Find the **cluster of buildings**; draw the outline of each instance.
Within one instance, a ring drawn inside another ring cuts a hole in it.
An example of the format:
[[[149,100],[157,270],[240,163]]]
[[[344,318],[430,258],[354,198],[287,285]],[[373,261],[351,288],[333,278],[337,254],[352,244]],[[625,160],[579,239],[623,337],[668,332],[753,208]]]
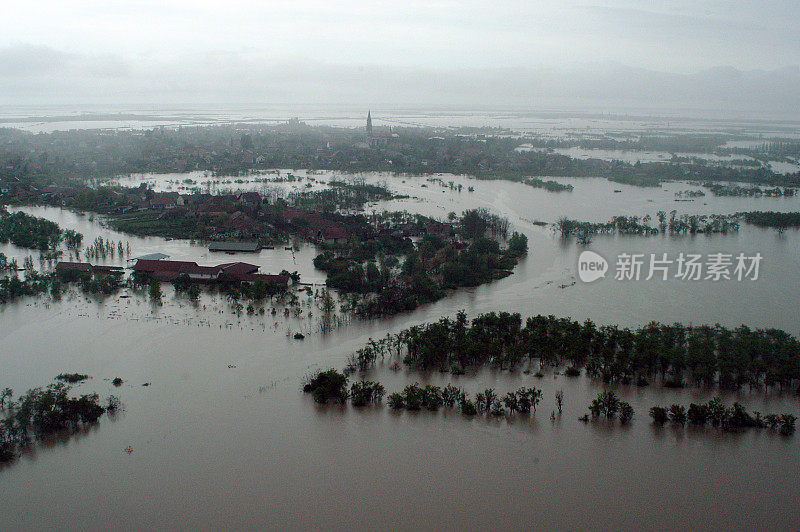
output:
[[[211,246],[213,251],[232,252],[256,252],[260,249],[255,243],[263,237],[276,232],[276,228],[285,223],[294,225],[300,236],[316,242],[338,243],[347,240],[350,235],[345,228],[319,214],[268,204],[258,192],[245,192],[235,195],[209,194],[205,193],[183,194],[176,192],[155,192],[146,188],[138,187],[133,188],[113,187],[98,190],[80,186],[57,187],[53,186],[43,186],[33,190],[23,190],[25,186],[17,182],[3,181],[2,188],[3,194],[12,195],[19,199],[42,200],[48,204],[86,209],[80,198],[82,192],[90,192],[93,196],[91,210],[105,214],[126,216],[141,213],[150,213],[163,221],[165,226],[185,225],[184,219],[190,218],[195,227],[202,227],[202,238],[220,243]],[[230,241],[248,241],[241,244]]]
[[[301,228],[305,228],[303,236],[313,241],[332,244],[347,240],[349,236],[348,232],[341,226],[319,214],[296,209],[288,208],[283,210],[283,215],[287,222],[292,223]]]
[[[266,274],[258,273],[259,266],[242,262],[226,263],[214,266],[199,266],[196,262],[161,260],[138,260],[135,265],[131,268],[134,273],[161,281],[172,281],[183,275],[187,276],[190,280],[198,282],[213,282],[225,280],[233,280],[254,283],[259,281],[263,283],[288,287],[292,285],[292,277],[287,274]]]
[[[290,287],[293,283],[292,277],[287,274],[265,274],[259,273],[260,266],[241,262],[226,263],[213,266],[200,266],[195,262],[158,259],[138,259],[131,269],[134,273],[149,279],[161,281],[173,281],[184,275],[191,281],[208,283],[229,280],[251,283],[259,282],[284,288]],[[59,262],[56,266],[56,271],[63,272],[104,273],[122,273],[122,268],[114,266],[99,266],[81,262]]]
[[[422,226],[411,223],[405,223],[390,227],[385,232],[396,238],[408,238],[428,236],[438,236],[444,238],[455,236],[455,226],[449,223],[445,223],[436,221],[432,221]]]

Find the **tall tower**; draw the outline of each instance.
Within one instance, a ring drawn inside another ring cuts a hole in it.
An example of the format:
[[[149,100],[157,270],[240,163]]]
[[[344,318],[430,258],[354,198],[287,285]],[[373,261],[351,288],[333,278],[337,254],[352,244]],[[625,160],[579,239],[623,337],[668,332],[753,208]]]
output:
[[[371,109],[368,113],[366,124],[366,137],[367,143],[371,143],[373,136],[373,131],[371,115]]]

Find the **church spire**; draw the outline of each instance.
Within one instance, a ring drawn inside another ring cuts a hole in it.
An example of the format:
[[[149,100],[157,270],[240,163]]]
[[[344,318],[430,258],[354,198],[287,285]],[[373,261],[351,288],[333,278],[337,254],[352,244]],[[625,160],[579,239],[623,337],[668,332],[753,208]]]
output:
[[[373,133],[371,114],[371,109],[368,113],[366,124],[366,136],[368,141],[372,139]]]

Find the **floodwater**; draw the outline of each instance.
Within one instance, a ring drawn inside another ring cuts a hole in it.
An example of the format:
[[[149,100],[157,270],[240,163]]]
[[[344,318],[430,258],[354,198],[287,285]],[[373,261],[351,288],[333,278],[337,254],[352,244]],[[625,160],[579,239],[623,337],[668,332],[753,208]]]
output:
[[[367,211],[400,208],[444,218],[449,213],[480,206],[505,215],[529,238],[530,254],[507,279],[458,293],[413,312],[384,321],[344,323],[323,335],[316,300],[299,291],[300,315],[285,314],[283,303],[270,302],[264,315],[236,314],[221,295],[204,294],[197,306],[165,287],[164,306],[153,307],[144,297],[98,301],[72,292],[61,301],[27,300],[0,308],[0,360],[4,385],[19,391],[45,384],[62,371],[81,372],[93,376],[76,390],[119,394],[126,411],[79,436],[40,446],[0,472],[0,528],[290,528],[595,529],[799,529],[796,493],[800,463],[800,437],[784,438],[764,430],[725,435],[711,430],[653,428],[646,413],[652,405],[710,399],[708,391],[621,387],[616,391],[637,410],[630,427],[577,421],[603,385],[586,379],[481,370],[476,375],[415,374],[383,362],[367,376],[395,392],[411,382],[453,383],[475,392],[491,386],[501,393],[532,385],[545,392],[537,413],[530,418],[466,419],[454,411],[398,413],[382,408],[320,407],[299,391],[303,377],[318,368],[343,368],[347,356],[369,339],[464,309],[471,315],[496,310],[551,314],[638,327],[651,320],[782,328],[799,335],[800,239],[796,230],[780,234],[743,225],[737,234],[690,237],[596,237],[590,248],[612,262],[619,253],[762,253],[763,259],[757,281],[614,281],[613,275],[588,285],[574,278],[579,249],[533,221],[553,222],[561,216],[602,222],[617,214],[642,215],[675,209],[680,213],[730,213],[747,210],[800,211],[799,198],[699,198],[691,202],[675,202],[675,192],[699,187],[675,182],[658,189],[640,189],[596,179],[559,179],[575,186],[573,193],[551,193],[516,183],[476,181],[460,176],[435,176],[465,186],[460,194],[426,178],[368,174],[369,181],[386,181],[393,190],[412,197],[368,206]],[[53,208],[23,209],[84,233],[86,245],[97,236],[130,242],[132,256],[158,251],[201,264],[239,260],[260,264],[262,271],[297,269],[305,280],[322,281],[325,275],[312,269],[313,247],[305,246],[294,255],[281,249],[253,255],[217,256],[198,243],[121,235],[84,216]],[[723,396],[758,411],[800,413],[797,397],[742,393]],[[564,389],[564,413],[551,420],[555,392]],[[5,245],[0,252],[21,257],[25,252]],[[109,381],[117,375],[126,381],[118,390]],[[295,331],[307,333],[303,342],[291,339]]]

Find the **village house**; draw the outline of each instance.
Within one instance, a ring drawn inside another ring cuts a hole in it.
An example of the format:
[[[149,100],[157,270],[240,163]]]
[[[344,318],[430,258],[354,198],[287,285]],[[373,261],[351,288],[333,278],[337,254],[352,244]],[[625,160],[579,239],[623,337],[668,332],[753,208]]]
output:
[[[324,242],[330,244],[346,241],[350,236],[346,229],[318,214],[314,213],[310,213],[297,209],[285,209],[282,214],[288,222],[297,225],[300,230],[304,224],[306,227],[305,232],[305,236],[318,242]]]
[[[316,236],[317,241],[333,244],[347,240],[348,236],[347,232],[343,228],[332,225],[325,225],[318,230]]]
[[[164,193],[156,193],[150,201],[151,207],[155,209],[163,209],[183,206],[185,203],[183,196],[176,192],[168,192]]]
[[[61,261],[56,264],[55,271],[60,272],[104,273],[122,273],[124,268],[117,266],[93,265],[89,263],[79,262],[71,262]]]
[[[214,282],[229,279],[244,282],[254,282],[258,281],[288,287],[292,285],[292,277],[285,275],[258,274],[259,266],[242,262],[226,263],[215,266],[200,266],[196,262],[159,260],[140,260],[139,259],[131,269],[137,274],[159,281],[174,281],[184,274],[191,280],[199,282]]]
[[[240,205],[258,206],[262,204],[262,197],[256,192],[244,192],[239,195],[237,201]]]

